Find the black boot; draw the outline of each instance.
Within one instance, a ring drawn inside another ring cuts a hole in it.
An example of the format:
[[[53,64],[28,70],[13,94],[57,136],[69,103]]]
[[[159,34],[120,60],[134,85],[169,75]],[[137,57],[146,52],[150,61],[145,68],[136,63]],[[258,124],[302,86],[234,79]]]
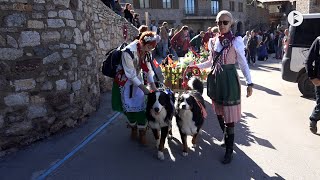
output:
[[[225,125],[223,116],[221,115],[217,115],[218,121],[221,129],[224,134],[225,129]]]
[[[225,138],[226,147],[226,151],[224,157],[222,161],[223,164],[227,164],[231,163],[232,159],[233,152],[234,136],[234,127],[226,127]]]
[[[221,129],[224,135],[225,130],[225,126],[224,119],[222,115],[217,115],[218,121]],[[224,137],[221,141],[221,142],[220,146],[223,147],[227,146],[225,144],[225,139]]]

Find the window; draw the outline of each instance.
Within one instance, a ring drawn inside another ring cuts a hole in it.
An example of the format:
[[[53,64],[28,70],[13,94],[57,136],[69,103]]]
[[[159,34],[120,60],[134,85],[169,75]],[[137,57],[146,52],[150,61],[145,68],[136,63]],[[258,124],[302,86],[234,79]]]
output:
[[[188,14],[194,14],[195,12],[195,5],[194,0],[185,0],[185,13]]]
[[[171,1],[172,0],[163,0],[163,8],[172,8]]]
[[[234,9],[234,1],[229,1],[229,5],[230,11],[234,11],[235,7]]]
[[[219,1],[217,0],[211,0],[211,12],[214,16],[215,15],[219,12]]]
[[[308,47],[310,47],[317,36],[319,36],[320,23],[320,19],[304,19],[302,24],[296,27],[292,27],[295,28],[295,32],[291,34],[293,35],[289,38],[293,40],[293,46]],[[294,38],[293,36],[294,34]]]
[[[239,12],[243,12],[243,3],[239,2],[238,5],[238,10]]]
[[[139,0],[140,4],[140,8],[150,8],[150,2],[149,1],[151,0]]]

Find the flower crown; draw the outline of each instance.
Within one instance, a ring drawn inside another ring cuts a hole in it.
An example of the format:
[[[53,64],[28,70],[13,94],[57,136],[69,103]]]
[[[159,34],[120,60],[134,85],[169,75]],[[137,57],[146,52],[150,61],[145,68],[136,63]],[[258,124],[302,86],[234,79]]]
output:
[[[157,40],[156,36],[145,36],[144,39],[145,42],[156,41]]]

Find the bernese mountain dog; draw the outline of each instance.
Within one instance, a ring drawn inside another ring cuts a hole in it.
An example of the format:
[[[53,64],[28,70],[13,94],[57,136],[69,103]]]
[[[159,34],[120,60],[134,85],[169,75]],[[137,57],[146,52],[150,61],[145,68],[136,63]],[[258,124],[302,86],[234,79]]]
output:
[[[148,95],[147,99],[146,116],[148,121],[148,125],[152,130],[154,136],[156,140],[156,145],[158,149],[158,159],[163,160],[164,160],[164,146],[167,136],[170,135],[172,136],[171,128],[172,126],[172,120],[174,113],[174,107],[175,99],[174,94],[170,89],[158,88],[160,89],[149,94]]]
[[[199,78],[195,77],[191,77],[189,81],[188,80],[188,85],[191,89],[179,95],[177,103],[175,105],[176,112],[175,113],[177,124],[180,134],[182,142],[183,148],[183,156],[187,156],[188,154],[187,136],[189,135],[193,136],[192,141],[193,147],[196,147],[196,140],[197,136],[201,130],[204,120],[207,116],[205,108],[204,98],[202,97],[203,89],[203,84]]]

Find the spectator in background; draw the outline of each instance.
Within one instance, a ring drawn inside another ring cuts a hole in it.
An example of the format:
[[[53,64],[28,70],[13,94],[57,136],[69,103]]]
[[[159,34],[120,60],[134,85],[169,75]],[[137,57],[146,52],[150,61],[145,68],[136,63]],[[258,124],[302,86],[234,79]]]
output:
[[[156,25],[156,21],[154,20],[151,21],[150,29],[152,32],[157,33],[158,29],[158,27]]]
[[[306,72],[307,70],[308,77],[314,85],[315,87],[316,105],[310,117],[309,116],[310,121],[309,128],[312,133],[316,134],[317,132],[317,121],[319,121],[320,117],[320,70],[319,72],[320,64],[320,36],[314,40],[309,50],[309,53],[306,60],[305,66]]]
[[[247,47],[247,44],[250,37],[250,32],[248,31],[246,31],[246,34],[243,38],[243,40],[245,47]],[[245,49],[245,53],[246,59],[248,54],[248,49],[246,48]]]
[[[133,6],[129,3],[126,3],[124,11],[124,15],[125,19],[126,19],[130,22],[132,23],[133,21],[133,14],[131,13],[132,7]]]
[[[212,43],[213,45],[215,41],[214,38],[219,32],[219,28],[216,26],[211,28],[212,34],[213,37],[209,39],[210,40],[206,43],[205,44],[202,40],[203,45],[205,49],[205,50],[209,51],[210,47],[211,45],[212,47]]]
[[[169,50],[168,47],[169,39],[168,24],[167,22],[163,22],[161,27],[160,28],[160,33],[162,48],[162,55],[164,59],[166,57]]]
[[[256,55],[258,44],[258,38],[257,38],[255,30],[252,30],[251,33],[251,35],[248,41],[247,46],[247,47],[249,54],[248,64],[250,64],[250,61],[252,61],[254,67],[255,65],[256,59]]]
[[[203,45],[207,46],[205,45],[208,43],[209,39],[214,37],[212,31],[212,27],[208,27],[207,32],[206,30],[205,34],[203,38],[203,43],[202,41]]]
[[[138,28],[139,34],[135,39],[139,40],[142,33],[148,31],[148,26],[144,25],[142,25]]]
[[[138,13],[134,13],[133,18],[133,25],[138,28],[142,25],[141,24],[139,18],[139,14]]]
[[[113,9],[114,0],[101,0],[103,3],[111,9]]]
[[[191,39],[190,44],[193,49],[198,53],[200,53],[200,48],[202,45],[202,40],[205,34],[205,32],[204,31],[200,31],[200,33]]]
[[[175,51],[178,56],[179,57],[183,57],[188,51],[190,47],[190,43],[189,30],[188,26],[183,26],[180,30],[180,31],[175,34],[172,38],[171,41],[171,45]]]
[[[120,4],[120,0],[115,0],[114,11],[115,13],[121,16],[122,16],[123,10],[123,9]]]
[[[277,54],[277,59],[282,59],[283,46],[283,42],[284,34],[281,29],[279,32],[278,47],[277,51],[278,49]]]
[[[283,41],[283,54],[286,52],[289,44],[289,30],[287,29],[285,29],[284,33],[284,37],[282,43]]]
[[[195,35],[195,32],[191,29],[189,31],[189,36],[191,40]]]
[[[278,59],[279,56],[278,53],[279,50],[277,49],[279,49],[278,46],[279,39],[280,33],[281,32],[277,31],[275,33],[273,44],[274,45],[275,57],[273,57]]]

